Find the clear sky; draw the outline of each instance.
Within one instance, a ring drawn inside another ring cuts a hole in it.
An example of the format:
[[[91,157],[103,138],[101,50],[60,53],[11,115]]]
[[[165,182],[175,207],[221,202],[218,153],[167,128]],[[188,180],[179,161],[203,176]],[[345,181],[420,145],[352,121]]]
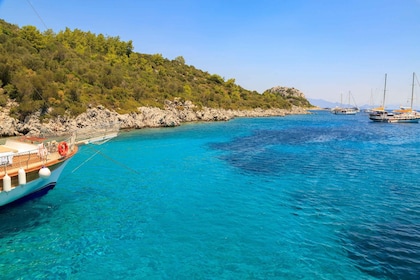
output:
[[[135,52],[153,54],[159,53],[170,60],[182,55],[187,63],[212,74],[217,74],[227,79],[234,78],[238,84],[247,89],[261,92],[275,86],[295,87],[300,90],[309,98],[340,102],[341,96],[346,100],[350,91],[358,105],[369,104],[372,95],[375,104],[382,103],[385,72],[388,76],[386,98],[391,104],[406,105],[411,95],[412,73],[416,72],[420,79],[420,0],[192,0],[0,0],[0,18],[19,26],[32,25],[43,31],[50,29],[57,33],[66,27],[111,36],[119,36],[122,41],[132,40]],[[420,85],[415,81],[416,108],[420,105]]]

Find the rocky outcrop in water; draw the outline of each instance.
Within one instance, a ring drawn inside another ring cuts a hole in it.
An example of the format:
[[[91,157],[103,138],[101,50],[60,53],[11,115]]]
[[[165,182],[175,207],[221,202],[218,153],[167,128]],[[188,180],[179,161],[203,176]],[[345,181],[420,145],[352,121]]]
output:
[[[60,134],[79,129],[92,127],[96,127],[101,124],[105,125],[118,122],[122,129],[139,129],[149,127],[171,127],[178,126],[185,122],[206,121],[227,121],[236,117],[254,117],[277,116],[284,116],[288,114],[307,114],[307,110],[297,107],[295,107],[290,110],[282,109],[264,109],[242,110],[232,110],[208,108],[199,108],[189,101],[173,100],[175,101],[166,101],[164,109],[152,107],[139,107],[137,112],[126,114],[119,114],[102,106],[92,106],[85,112],[74,118],[67,116],[62,116],[42,122],[40,120],[40,113],[36,113],[26,117],[23,122],[9,116],[10,109],[18,104],[13,102],[9,102],[6,107],[0,109],[0,135],[5,136],[14,136],[28,134],[34,134],[47,133]]]

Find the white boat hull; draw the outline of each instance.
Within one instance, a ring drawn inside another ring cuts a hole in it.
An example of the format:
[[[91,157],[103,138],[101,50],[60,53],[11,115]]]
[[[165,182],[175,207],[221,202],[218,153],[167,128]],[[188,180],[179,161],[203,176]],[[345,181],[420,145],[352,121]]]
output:
[[[371,113],[369,116],[370,119],[375,122],[396,123],[416,123],[420,122],[416,115],[410,114],[389,114],[381,112],[382,113]]]
[[[0,207],[11,203],[16,202],[36,196],[44,194],[54,187],[61,173],[66,165],[68,161],[64,161],[59,163],[57,168],[51,171],[51,175],[47,178],[41,178],[35,179],[25,184],[14,187],[9,191],[0,191]]]
[[[418,123],[419,121],[419,119],[415,118],[391,118],[387,121],[390,123]]]
[[[354,115],[358,113],[359,111],[358,109],[354,108],[340,108],[338,107],[331,110],[331,113],[338,115]]]

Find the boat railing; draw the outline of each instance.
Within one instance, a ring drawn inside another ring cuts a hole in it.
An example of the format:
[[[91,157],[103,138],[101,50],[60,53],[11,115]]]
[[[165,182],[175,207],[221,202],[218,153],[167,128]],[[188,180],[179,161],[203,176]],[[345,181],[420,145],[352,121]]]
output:
[[[58,147],[60,143],[64,141],[68,144],[69,151],[73,151],[75,146],[75,135],[73,134],[69,137],[61,137],[53,139],[43,138],[28,137],[10,138],[6,140],[2,146],[4,151],[1,155],[0,160],[0,178],[5,175],[7,171],[16,170],[20,168],[28,169],[33,165],[42,163],[46,163],[51,160],[58,159],[62,156],[58,152]]]
[[[75,130],[76,138],[76,144],[101,143],[103,141],[108,140],[117,136],[119,132],[121,124],[118,121],[113,123],[105,124],[100,124],[96,126],[92,127],[80,128]]]

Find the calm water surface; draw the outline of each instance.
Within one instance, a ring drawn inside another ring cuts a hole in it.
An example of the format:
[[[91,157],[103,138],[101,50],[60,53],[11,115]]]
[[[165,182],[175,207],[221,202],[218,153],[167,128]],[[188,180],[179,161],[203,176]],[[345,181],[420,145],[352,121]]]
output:
[[[227,122],[190,124],[175,128],[141,130],[122,133],[119,137],[101,146],[85,145],[67,166],[55,189],[42,198],[14,207],[0,209],[0,279],[420,279],[420,124],[382,124],[369,122],[367,115],[337,116],[324,111],[311,115],[276,118],[242,118]]]

